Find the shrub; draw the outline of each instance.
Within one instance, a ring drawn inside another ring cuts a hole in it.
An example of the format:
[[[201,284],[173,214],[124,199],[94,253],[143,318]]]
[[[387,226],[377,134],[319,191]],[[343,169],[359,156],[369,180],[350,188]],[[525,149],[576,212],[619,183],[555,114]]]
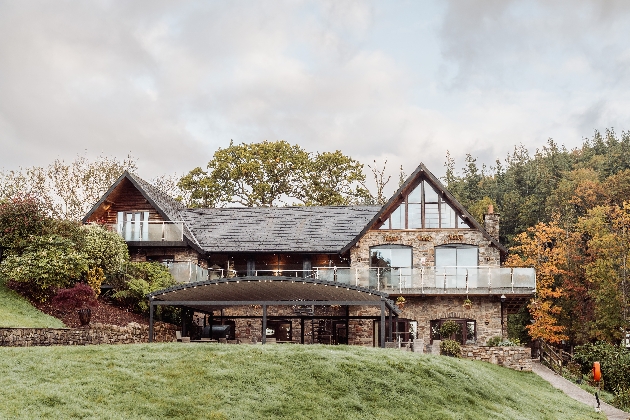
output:
[[[149,308],[146,295],[151,292],[169,287],[175,284],[175,280],[166,266],[157,262],[132,262],[127,265],[127,271],[125,275],[118,278],[114,286],[117,289],[113,296],[116,300],[133,308],[141,312],[147,312]]]
[[[82,227],[82,242],[80,248],[85,255],[89,262],[90,267],[94,268],[96,267],[100,268],[105,276],[111,276],[122,271],[129,260],[128,248],[123,238],[115,232],[111,231],[100,225],[96,224],[91,224]]]
[[[440,342],[440,354],[453,357],[461,357],[461,347],[458,341],[448,339]]]
[[[617,407],[625,411],[630,411],[630,388],[625,388],[617,387],[614,391],[614,398],[612,404]]]
[[[105,277],[103,271],[100,267],[96,267],[88,270],[87,275],[87,283],[91,288],[94,292],[97,297],[100,295],[101,290],[101,286],[105,280]]]
[[[598,342],[594,344],[588,344],[575,347],[573,360],[579,363],[581,366],[582,373],[586,374],[590,372],[595,361],[599,361],[605,389],[612,392],[620,391],[620,398],[624,398],[624,393],[630,391],[630,351],[622,346],[615,346],[605,342]]]
[[[487,340],[486,345],[489,346],[500,346],[498,345],[502,342],[502,338],[498,336],[494,336]]]
[[[87,270],[88,266],[85,256],[75,249],[75,244],[69,240],[56,235],[31,237],[21,253],[11,253],[0,263],[0,276],[7,280],[14,281],[25,285],[19,289],[34,299],[45,302],[58,288],[66,288],[77,282]]]
[[[460,326],[456,323],[453,321],[449,320],[441,324],[439,331],[440,335],[442,339],[448,339],[454,334],[456,334],[460,332]]]
[[[97,302],[96,295],[93,290],[89,285],[82,283],[77,283],[74,287],[67,289],[60,289],[52,300],[52,304],[63,310],[77,310],[89,306],[96,306]]]

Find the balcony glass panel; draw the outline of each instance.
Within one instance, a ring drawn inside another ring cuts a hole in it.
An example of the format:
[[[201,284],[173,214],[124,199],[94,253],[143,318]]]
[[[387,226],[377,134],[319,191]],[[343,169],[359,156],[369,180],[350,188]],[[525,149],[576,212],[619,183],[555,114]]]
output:
[[[512,288],[511,279],[511,268],[496,268],[491,271],[491,288]]]
[[[513,268],[513,275],[514,287],[520,287],[535,288],[535,268]]]

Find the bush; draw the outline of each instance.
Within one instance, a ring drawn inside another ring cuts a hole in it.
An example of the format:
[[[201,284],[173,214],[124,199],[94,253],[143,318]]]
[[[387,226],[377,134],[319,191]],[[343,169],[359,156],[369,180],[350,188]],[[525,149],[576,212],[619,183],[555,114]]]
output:
[[[75,249],[75,244],[71,241],[56,235],[31,237],[21,253],[11,253],[0,263],[0,274],[4,279],[24,284],[20,290],[36,300],[45,301],[54,294],[57,289],[69,287],[81,279],[88,267],[88,263],[84,255]]]
[[[487,340],[486,345],[491,347],[498,346],[502,342],[502,338],[498,336],[494,336]]]
[[[112,297],[121,303],[127,305],[140,312],[145,313],[149,310],[148,302],[146,295],[151,292],[169,287],[175,284],[175,280],[166,266],[157,262],[132,262],[127,265],[127,271],[125,275],[118,278],[114,285],[116,291]]]
[[[625,411],[630,411],[630,389],[626,388],[621,388],[619,387],[614,390],[614,398],[612,402],[613,405]]]
[[[458,341],[448,339],[440,342],[440,354],[453,357],[461,357],[461,347]]]
[[[111,276],[121,272],[129,260],[128,248],[123,238],[115,232],[111,231],[100,225],[96,224],[92,224],[82,227],[82,239],[81,248],[89,262],[91,268],[100,268],[105,276]]]
[[[451,336],[460,332],[460,326],[456,323],[453,321],[449,320],[441,324],[439,331],[440,335],[442,339],[449,339]]]
[[[583,374],[588,374],[592,370],[593,362],[599,361],[605,389],[612,392],[619,392],[621,399],[630,389],[630,351],[622,346],[615,346],[605,342],[598,342],[594,344],[588,344],[581,346],[577,346],[574,351],[573,360],[579,363]]]
[[[52,304],[63,310],[69,311],[81,309],[88,306],[96,306],[97,304],[96,295],[91,287],[83,283],[77,283],[73,288],[67,289],[60,289],[52,300]]]

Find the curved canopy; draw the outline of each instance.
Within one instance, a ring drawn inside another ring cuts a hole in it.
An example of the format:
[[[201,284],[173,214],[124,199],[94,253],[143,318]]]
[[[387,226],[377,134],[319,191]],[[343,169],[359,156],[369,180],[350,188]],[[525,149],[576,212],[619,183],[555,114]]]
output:
[[[152,305],[169,305],[182,306],[205,311],[220,307],[242,305],[337,305],[380,306],[383,301],[386,308],[397,314],[401,313],[392,300],[388,299],[389,294],[360,287],[315,279],[306,279],[291,277],[263,277],[259,276],[209,280],[199,282],[182,284],[165,289],[156,291],[147,295]]]

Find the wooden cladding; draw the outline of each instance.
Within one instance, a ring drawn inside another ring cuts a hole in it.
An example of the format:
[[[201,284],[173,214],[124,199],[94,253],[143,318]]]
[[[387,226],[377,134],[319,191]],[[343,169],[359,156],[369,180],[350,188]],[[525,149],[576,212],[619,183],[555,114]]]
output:
[[[126,177],[109,195],[100,206],[90,217],[89,221],[102,221],[107,224],[117,224],[117,212],[149,211],[149,221],[164,221],[164,219],[134,185]]]

